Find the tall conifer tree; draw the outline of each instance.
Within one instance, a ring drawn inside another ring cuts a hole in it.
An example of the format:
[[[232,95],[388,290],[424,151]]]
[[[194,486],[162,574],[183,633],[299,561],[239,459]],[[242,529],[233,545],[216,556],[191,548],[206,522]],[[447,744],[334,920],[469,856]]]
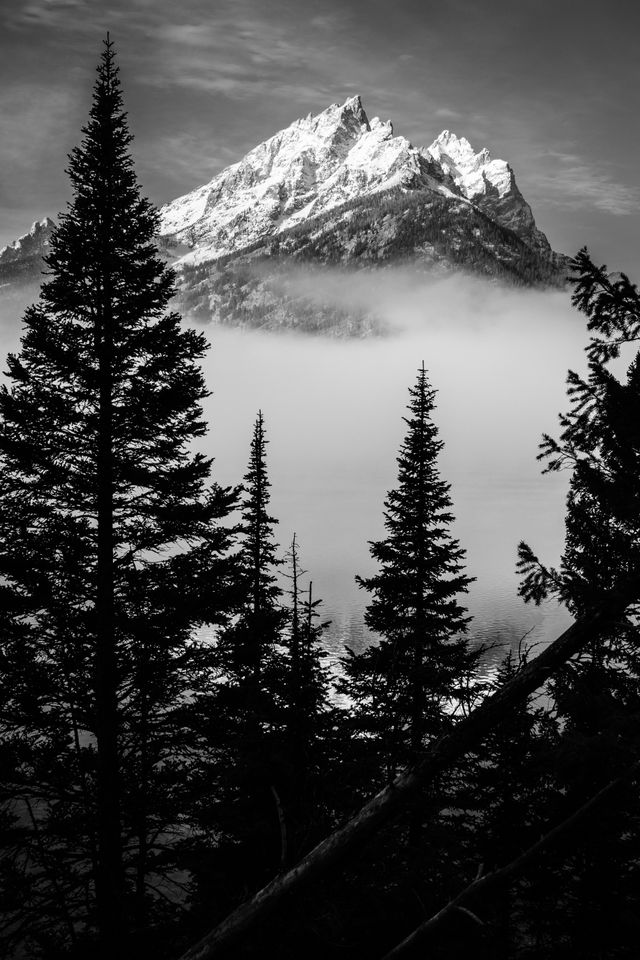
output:
[[[340,690],[346,701],[339,729],[343,740],[342,783],[336,792],[337,805],[352,809],[355,801],[370,795],[417,759],[428,744],[442,735],[455,720],[456,710],[473,695],[471,675],[477,659],[465,636],[469,619],[459,599],[471,583],[463,568],[463,551],[449,529],[453,521],[450,487],[440,476],[438,461],[443,445],[434,422],[435,394],[423,364],[410,391],[405,436],[399,450],[397,486],[386,495],[384,514],[385,538],[369,544],[379,570],[372,576],[358,581],[372,596],[364,618],[375,636],[374,643],[359,654],[348,649]],[[414,800],[404,821],[389,827],[362,855],[354,871],[346,871],[340,894],[352,909],[355,937],[369,949],[397,923],[409,923],[416,894],[424,909],[446,890],[461,854],[455,816],[439,815],[440,809],[456,810],[457,770]]]
[[[317,764],[317,757],[324,734],[325,715],[327,708],[329,681],[328,671],[325,664],[326,654],[321,647],[322,634],[330,622],[315,622],[321,617],[317,609],[323,601],[313,598],[313,586],[311,582],[303,589],[302,580],[306,573],[301,566],[297,538],[295,534],[285,558],[289,572],[284,574],[291,583],[287,593],[290,599],[288,615],[289,621],[285,636],[286,655],[283,694],[285,706],[285,724],[294,780],[301,794],[306,780]]]
[[[310,840],[326,830],[331,719],[332,713],[329,702],[330,676],[326,663],[327,653],[322,646],[323,635],[330,622],[321,620],[319,610],[322,601],[314,598],[312,582],[302,584],[306,571],[301,568],[298,542],[295,533],[285,558],[287,571],[283,574],[289,581],[288,622],[282,636],[283,648],[279,668],[282,674],[279,698],[282,704],[281,737],[282,772],[281,777],[284,811],[289,823],[287,849],[289,860],[296,860],[308,849]]]
[[[282,859],[280,780],[282,762],[284,651],[280,641],[288,618],[276,572],[282,563],[273,531],[278,521],[269,513],[270,491],[266,452],[268,443],[263,415],[259,410],[252,432],[248,467],[243,479],[240,507],[241,518],[236,530],[239,544],[234,560],[236,603],[233,621],[218,634],[214,651],[219,677],[217,684],[198,698],[200,736],[209,747],[201,768],[203,791],[201,821],[219,840],[213,859],[213,872],[220,870],[220,882],[214,894],[220,898],[230,897],[229,907],[246,886],[266,881]],[[217,784],[213,801],[211,783]]]
[[[92,927],[93,883],[102,950],[111,956],[127,925],[127,893],[135,873],[143,886],[153,836],[157,837],[163,818],[150,817],[151,779],[172,754],[163,723],[194,674],[187,647],[195,623],[225,618],[214,597],[216,560],[226,548],[226,536],[214,522],[228,512],[231,496],[217,489],[205,490],[211,462],[188,448],[205,430],[200,407],[206,392],[198,362],[207,348],[203,336],[181,326],[178,314],[165,311],[175,289],[173,272],[158,258],[154,238],[159,218],[149,202],[141,197],[129,151],[131,143],[111,40],[107,38],[98,68],[90,113],[81,145],[70,153],[68,170],[74,197],[53,236],[40,301],[26,311],[20,354],[9,356],[9,385],[0,392],[0,577],[12,592],[14,609],[3,647],[3,734],[17,745],[18,759],[9,790],[24,799],[35,798],[33,827],[44,859],[58,861],[50,885],[56,892],[60,924],[73,937]],[[46,885],[47,868],[25,877]]]
[[[408,429],[398,457],[398,486],[385,499],[385,539],[370,543],[371,554],[379,565],[379,573],[358,582],[373,595],[365,616],[367,625],[381,639],[358,656],[351,651],[344,663],[346,675],[344,690],[353,702],[356,721],[385,767],[385,775],[391,779],[399,768],[415,760],[425,743],[442,732],[458,694],[462,678],[468,674],[474,659],[465,640],[468,618],[457,597],[466,591],[471,579],[463,573],[463,550],[448,530],[453,520],[448,484],[440,478],[437,460],[443,445],[432,419],[435,395],[422,364],[414,387],[410,388],[409,416],[404,419]]]
[[[586,379],[570,370],[568,379],[571,408],[560,419],[562,431],[558,440],[545,435],[539,458],[546,460],[546,470],[571,469],[565,526],[565,547],[559,570],[545,567],[527,544],[520,544],[518,567],[523,576],[521,592],[525,599],[537,601],[556,595],[575,616],[586,616],[601,596],[640,579],[640,353],[635,356],[622,380],[608,366],[625,344],[637,340],[640,329],[640,296],[626,275],[613,275],[594,265],[585,249],[576,256],[573,304],[587,316],[591,339],[587,351],[589,367]],[[575,806],[625,770],[640,754],[640,637],[637,618],[640,607],[640,587],[637,603],[553,678],[548,687],[562,726],[556,749],[556,770],[559,786]],[[630,811],[624,816],[604,810],[597,831],[592,831],[568,867],[559,865],[560,878],[568,873],[572,883],[563,890],[563,912],[557,923],[563,930],[565,949],[576,955],[595,958],[612,949],[627,957],[626,948],[637,940],[637,928],[630,905],[638,875],[638,817]]]
[[[244,477],[241,510],[242,518],[237,530],[240,540],[236,571],[240,600],[239,614],[233,625],[220,639],[221,668],[231,683],[239,687],[248,721],[260,726],[260,717],[270,709],[271,693],[269,689],[276,645],[287,615],[281,604],[282,591],[277,582],[277,569],[282,563],[277,554],[278,547],[274,535],[274,528],[278,521],[269,512],[271,484],[268,475],[266,455],[267,439],[263,415],[259,410],[253,429],[248,467]]]

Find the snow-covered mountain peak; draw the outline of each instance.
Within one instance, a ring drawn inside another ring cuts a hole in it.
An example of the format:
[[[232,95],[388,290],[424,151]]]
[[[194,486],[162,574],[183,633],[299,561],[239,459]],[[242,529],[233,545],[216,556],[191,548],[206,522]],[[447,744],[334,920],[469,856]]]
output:
[[[33,222],[27,234],[26,234],[0,249],[0,264],[18,261],[26,257],[32,257],[42,254],[48,243],[51,232],[55,225],[51,218],[46,217],[41,220]]]
[[[359,96],[353,96],[341,104],[334,103],[318,114],[299,119],[250,151],[242,160],[223,171],[208,184],[163,207],[161,233],[168,238],[190,245],[195,252],[186,255],[186,262],[211,260],[247,246],[258,239],[277,234],[311,217],[370,193],[379,192],[394,186],[418,186],[449,194],[450,189],[431,175],[432,162],[418,151],[403,137],[395,137],[391,122],[374,118],[370,123]]]
[[[51,230],[55,225],[53,220],[47,216],[41,220],[32,222],[29,232],[29,236],[34,237],[43,232]]]
[[[466,138],[457,136],[448,130],[444,130],[426,151],[432,157],[437,161],[445,172],[450,174],[456,184],[469,199],[490,192],[496,192],[500,198],[516,189],[512,169],[505,161],[492,158],[488,149],[484,148],[477,153]]]
[[[292,258],[308,263],[383,266],[396,263],[413,264],[419,269],[466,268],[486,275],[518,279],[526,283],[555,282],[562,265],[537,227],[530,208],[520,193],[510,166],[483,149],[476,153],[468,140],[445,129],[430,147],[415,147],[406,137],[395,135],[391,121],[368,117],[360,97],[354,96],[297,120],[257,146],[204,185],[162,207],[159,235],[166,253],[172,255],[186,309],[232,323],[307,326],[311,329],[367,330],[367,322],[349,317],[318,318],[318,304],[303,305],[280,284]],[[28,233],[0,251],[0,288],[39,281],[54,225],[49,218],[34,223]]]
[[[343,119],[343,123],[351,121],[368,128],[369,122],[367,115],[364,109],[360,94],[349,98],[342,104],[335,103],[315,117],[316,122],[321,124],[325,116],[332,116],[336,115]]]
[[[360,95],[348,98],[343,104],[334,103],[318,114],[311,114],[295,122],[255,149],[257,151],[268,145],[278,145],[307,137],[315,140],[329,143],[333,141],[340,131],[346,133],[347,137],[357,137],[364,131],[369,129],[369,121],[362,104]],[[252,156],[253,150],[246,157]]]
[[[531,209],[518,188],[512,168],[503,159],[493,159],[488,149],[484,148],[477,153],[466,138],[457,136],[449,130],[444,130],[424,153],[436,161],[445,174],[449,175],[460,192],[471,201],[480,206],[487,213],[511,229],[529,244],[547,256],[551,250],[546,237],[537,229]]]
[[[530,209],[517,188],[512,170],[504,160],[494,159],[486,148],[476,153],[468,140],[445,129],[429,148],[416,148],[404,137],[395,135],[391,121],[368,117],[360,96],[351,96],[341,104],[335,102],[319,113],[301,118],[251,150],[244,158],[221,172],[207,184],[166,205],[161,212],[161,232],[170,246],[185,245],[191,249],[181,258],[185,264],[212,261],[278,235],[337,208],[392,189],[434,192],[455,200],[474,203],[529,242],[544,246],[546,240],[539,235]]]
[[[464,137],[460,137],[445,128],[440,134],[429,149],[438,148],[444,153],[454,160],[458,160],[462,162],[467,161],[475,157],[475,153],[469,141]]]
[[[393,125],[391,120],[382,121],[379,117],[373,117],[369,124],[370,130],[375,131],[384,131],[389,137],[393,137]]]
[[[447,211],[451,221],[475,216],[468,208],[476,208],[496,223],[507,228],[544,259],[552,255],[545,237],[538,231],[530,208],[520,193],[510,166],[504,160],[494,159],[486,148],[476,153],[469,140],[445,129],[429,147],[415,147],[407,138],[395,134],[391,121],[368,117],[359,94],[295,121],[258,145],[204,185],[165,205],[161,210],[160,236],[166,249],[172,250],[178,270],[235,256],[266,245],[285,250],[292,237],[307,233],[311,239],[330,224],[360,222],[358,210],[365,207],[373,219],[382,208],[412,210],[409,221],[422,210]],[[48,218],[33,225],[30,232],[0,252],[0,265],[14,265],[45,256],[53,223]]]

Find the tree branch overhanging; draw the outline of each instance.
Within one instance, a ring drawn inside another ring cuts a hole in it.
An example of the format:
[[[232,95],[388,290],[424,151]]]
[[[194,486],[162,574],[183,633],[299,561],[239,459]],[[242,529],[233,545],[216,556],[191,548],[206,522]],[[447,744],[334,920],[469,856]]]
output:
[[[393,960],[410,955],[414,947],[422,946],[429,935],[437,929],[445,920],[457,911],[470,912],[466,907],[467,902],[473,898],[483,894],[518,876],[529,863],[591,813],[624,783],[640,774],[640,760],[630,767],[626,773],[607,784],[557,825],[549,830],[538,840],[511,862],[484,875],[480,872],[473,881],[464,888],[440,910],[420,925],[410,934],[383,957],[383,960]],[[474,914],[470,914],[477,920]]]
[[[288,872],[277,877],[184,953],[179,960],[211,960],[226,955],[229,949],[267,917],[274,913],[286,899],[328,873],[342,861],[351,850],[368,839],[384,824],[394,819],[412,796],[477,744],[512,708],[537,689],[561,666],[588,643],[593,642],[612,621],[618,619],[640,594],[640,583],[634,580],[602,600],[599,605],[572,625],[503,687],[493,694],[425,752],[419,762],[399,775],[396,780],[368,801],[354,817],[319,844]]]

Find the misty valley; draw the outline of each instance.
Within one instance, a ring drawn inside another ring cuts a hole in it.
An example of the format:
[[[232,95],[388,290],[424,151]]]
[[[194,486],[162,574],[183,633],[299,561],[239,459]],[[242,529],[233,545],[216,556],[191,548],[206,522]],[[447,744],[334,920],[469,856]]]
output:
[[[184,320],[205,333],[210,345],[203,364],[210,397],[206,402],[207,434],[200,448],[215,460],[213,474],[221,484],[236,485],[243,476],[253,421],[259,409],[265,417],[273,513],[280,523],[275,534],[283,554],[296,532],[304,565],[331,624],[324,639],[335,658],[342,656],[345,643],[358,649],[372,640],[363,620],[367,597],[355,584],[355,575],[369,576],[374,567],[366,544],[381,535],[383,499],[395,481],[395,457],[402,435],[407,383],[423,360],[438,394],[435,418],[445,445],[441,459],[443,476],[451,483],[456,535],[467,553],[467,570],[475,579],[468,592],[471,641],[493,647],[486,660],[491,664],[526,635],[528,644],[546,643],[569,621],[566,612],[553,601],[536,608],[517,596],[516,545],[522,539],[535,541],[541,554],[555,564],[562,550],[566,474],[544,475],[536,458],[542,434],[553,430],[565,402],[566,371],[578,365],[587,337],[565,293],[523,291],[456,277],[436,279],[397,268],[378,275],[353,271],[291,272],[289,282],[307,302],[331,303],[337,309],[374,315],[379,334],[346,339],[301,333],[236,329],[184,315]],[[4,307],[0,327],[0,346],[4,354],[19,347],[19,310]]]
[[[212,392],[206,407],[210,430],[203,448],[215,458],[214,475],[225,484],[237,483],[245,467],[247,442],[257,409],[264,414],[269,445],[267,454],[272,485],[272,513],[280,521],[275,535],[284,549],[296,532],[303,562],[332,622],[326,641],[335,655],[342,655],[345,642],[359,649],[369,637],[362,619],[368,597],[355,585],[354,575],[369,576],[374,566],[366,544],[382,535],[382,501],[395,482],[397,448],[402,438],[407,384],[423,359],[437,393],[435,419],[445,445],[441,459],[443,476],[451,483],[456,535],[467,553],[467,570],[477,581],[469,589],[470,637],[480,643],[515,644],[527,633],[530,644],[552,640],[569,618],[552,602],[537,609],[517,597],[516,548],[520,539],[533,540],[546,560],[556,563],[562,550],[566,474],[542,475],[536,456],[543,432],[553,431],[565,402],[565,371],[579,360],[586,336],[563,294],[521,292],[456,280],[409,279],[401,270],[384,277],[341,276],[346,300],[371,310],[373,302],[386,335],[349,341],[314,336],[203,327],[212,345],[204,366]],[[324,290],[343,292],[330,274]],[[307,296],[319,296],[322,290],[310,288]]]
[[[113,40],[107,32],[96,72],[89,115],[67,165],[72,200],[55,221],[46,216],[0,251],[0,349],[7,359],[0,384],[0,950],[7,960],[259,960],[394,960],[428,955],[443,960],[635,960],[640,929],[637,907],[640,853],[640,293],[630,278],[596,263],[585,246],[570,257],[554,251],[517,186],[512,166],[446,129],[426,148],[395,134],[391,121],[369,118],[358,95],[296,120],[189,192],[157,208],[140,192]],[[34,3],[28,16],[45,20],[69,5]],[[555,151],[553,159],[582,170],[577,157]],[[179,37],[194,45],[188,24]]]

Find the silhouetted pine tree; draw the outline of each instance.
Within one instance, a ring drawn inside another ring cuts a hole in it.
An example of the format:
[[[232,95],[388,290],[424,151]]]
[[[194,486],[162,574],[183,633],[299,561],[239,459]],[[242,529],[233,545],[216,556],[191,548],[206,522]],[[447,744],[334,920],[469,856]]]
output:
[[[99,66],[84,140],[68,157],[73,199],[52,238],[47,277],[38,303],[27,310],[20,354],[9,356],[9,384],[0,392],[0,579],[14,606],[2,639],[2,737],[13,746],[14,763],[3,789],[19,812],[21,833],[12,862],[13,877],[25,888],[22,909],[7,920],[12,937],[27,936],[29,955],[79,941],[98,924],[101,952],[113,957],[132,922],[130,894],[136,891],[135,924],[143,924],[152,873],[157,896],[164,897],[160,876],[170,870],[172,839],[168,828],[179,820],[171,798],[180,788],[183,751],[180,729],[172,722],[172,712],[206,664],[195,657],[190,642],[194,624],[224,620],[224,606],[214,593],[225,570],[217,565],[228,539],[215,522],[229,512],[230,494],[205,488],[211,462],[188,448],[205,430],[200,407],[206,392],[198,362],[207,348],[203,336],[181,328],[179,315],[165,312],[174,291],[174,275],[158,257],[154,241],[158,215],[139,191],[129,151],[131,143],[111,41],[107,38]]]
[[[569,372],[570,411],[560,418],[562,432],[558,441],[545,435],[540,456],[547,461],[546,470],[572,469],[567,505],[565,547],[559,571],[542,566],[529,546],[520,544],[518,567],[523,576],[521,595],[537,602],[552,594],[561,599],[575,616],[587,615],[600,596],[631,580],[640,580],[640,354],[636,355],[623,382],[606,367],[626,342],[637,339],[640,328],[640,297],[626,276],[614,277],[592,263],[585,249],[577,255],[574,303],[587,317],[592,336],[588,349],[589,369],[587,380]],[[557,780],[574,806],[629,766],[640,754],[640,636],[636,622],[640,604],[633,604],[625,615],[553,678],[548,686],[563,727],[556,754]],[[638,817],[628,787],[626,812],[619,809],[602,810],[597,831],[590,831],[563,871],[572,878],[563,890],[564,901],[560,922],[565,933],[553,956],[599,957],[605,955],[630,956],[638,931],[631,904],[633,885],[638,883]]]
[[[448,485],[440,476],[437,461],[443,445],[432,418],[435,395],[422,365],[410,394],[405,437],[398,456],[398,484],[385,498],[385,539],[371,543],[371,552],[379,567],[377,574],[358,582],[373,595],[365,615],[367,625],[377,636],[377,642],[358,654],[348,648],[338,688],[343,706],[337,733],[341,756],[336,757],[341,774],[334,797],[336,812],[342,817],[416,759],[424,748],[448,729],[473,692],[472,672],[478,656],[469,650],[465,635],[469,618],[458,599],[471,582],[463,570],[463,551],[449,530],[453,519]],[[399,940],[432,905],[435,909],[446,891],[459,883],[459,862],[464,853],[453,816],[440,814],[444,807],[454,814],[452,800],[459,787],[460,770],[414,799],[403,820],[383,829],[337,882],[332,892],[344,908],[331,940],[342,942],[343,955],[370,955]]]
[[[234,561],[234,577],[237,602],[233,622],[218,634],[213,652],[218,670],[217,684],[200,695],[197,702],[198,732],[206,749],[200,761],[200,821],[210,832],[216,849],[199,868],[202,895],[206,903],[211,883],[220,904],[231,905],[249,889],[271,876],[283,857],[281,778],[283,774],[284,711],[286,678],[284,637],[287,615],[276,573],[281,564],[273,532],[277,520],[269,514],[270,490],[266,457],[267,442],[263,416],[259,411],[253,430],[248,468],[244,477],[241,501],[241,520],[237,528],[239,546]]]
[[[291,757],[293,779],[302,785],[316,765],[315,757],[325,733],[325,721],[329,684],[328,672],[324,663],[327,655],[320,645],[323,633],[329,624],[328,621],[315,623],[319,617],[318,608],[323,601],[313,598],[312,582],[304,589],[300,580],[307,572],[301,568],[296,534],[284,559],[291,573],[284,573],[290,582],[289,597],[289,622],[284,638],[286,650],[286,674],[284,691],[287,738]]]
[[[277,581],[277,571],[283,562],[277,555],[278,548],[274,538],[274,528],[278,521],[269,514],[270,488],[266,460],[266,447],[268,443],[265,432],[264,419],[260,410],[253,429],[248,468],[243,480],[241,511],[242,519],[237,529],[240,540],[235,575],[239,589],[240,609],[235,621],[220,638],[218,647],[220,662],[228,687],[237,690],[237,718],[242,714],[244,726],[260,741],[273,711],[273,674],[278,658],[277,649],[286,617],[282,602],[282,591]]]
[[[358,655],[349,649],[344,665],[343,693],[352,701],[355,723],[373,749],[380,774],[389,779],[402,767],[414,761],[426,743],[441,734],[450,723],[455,705],[462,697],[461,684],[478,657],[469,651],[465,635],[469,618],[457,599],[472,580],[463,573],[463,551],[448,530],[453,520],[448,484],[440,478],[437,459],[443,445],[431,416],[434,409],[435,391],[430,387],[423,364],[410,394],[409,417],[405,418],[408,429],[398,457],[398,486],[388,494],[385,504],[386,539],[371,543],[371,553],[380,566],[379,573],[358,582],[374,596],[365,614],[367,626],[379,636],[379,642]]]
[[[320,644],[329,621],[321,621],[318,609],[322,601],[313,599],[312,583],[303,588],[302,580],[306,572],[300,566],[299,548],[295,534],[284,561],[289,572],[283,573],[291,585],[284,595],[288,597],[288,622],[283,633],[282,688],[282,758],[281,791],[288,835],[287,848],[289,860],[296,861],[327,829],[327,788],[332,712],[329,702],[330,677],[326,662],[327,654]]]

